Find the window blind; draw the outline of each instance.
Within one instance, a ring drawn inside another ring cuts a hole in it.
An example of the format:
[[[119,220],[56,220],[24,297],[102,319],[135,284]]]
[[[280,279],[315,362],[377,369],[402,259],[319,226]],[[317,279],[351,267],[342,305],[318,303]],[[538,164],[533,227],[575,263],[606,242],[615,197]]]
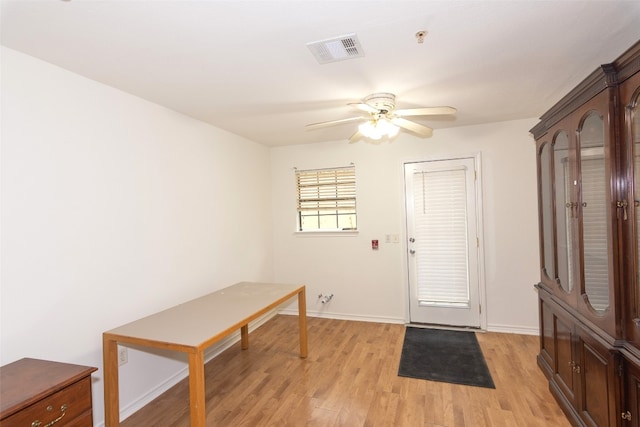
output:
[[[424,255],[416,267],[418,279],[418,299],[420,305],[469,306],[468,252],[466,190],[466,168],[424,172],[416,172],[413,177],[416,250]]]
[[[297,206],[298,216],[300,220],[299,229],[355,229],[356,199],[356,185],[355,166],[335,168],[308,170],[296,170],[297,196]]]

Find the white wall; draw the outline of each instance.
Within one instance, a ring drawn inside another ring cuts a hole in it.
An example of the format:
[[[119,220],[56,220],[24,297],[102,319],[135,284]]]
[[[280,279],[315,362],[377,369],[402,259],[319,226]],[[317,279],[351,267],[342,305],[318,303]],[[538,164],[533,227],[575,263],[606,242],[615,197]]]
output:
[[[330,143],[276,148],[271,150],[273,199],[275,277],[277,281],[306,283],[309,314],[352,319],[403,322],[408,320],[405,258],[404,203],[402,166],[404,161],[481,154],[483,182],[483,201],[487,329],[495,331],[538,333],[537,296],[532,287],[539,277],[535,149],[534,142],[528,131],[538,120],[532,119],[437,130],[431,139],[419,139],[403,133],[394,143],[375,145],[363,143],[349,144],[345,141]],[[347,165],[355,163],[357,179],[358,234],[342,236],[302,236],[295,233],[295,188],[293,168],[321,168]],[[328,305],[319,303],[317,297],[319,293],[336,295]],[[385,243],[386,234],[401,234],[401,243]],[[376,252],[371,249],[371,239],[378,239],[381,247]]]
[[[25,356],[100,367],[93,377],[94,419],[97,424],[103,421],[102,332],[143,316],[242,280],[272,280],[271,226],[270,205],[269,149],[140,99],[11,50],[2,47],[1,271],[0,364],[4,365]],[[129,363],[121,368],[121,402],[124,409],[187,366],[180,361],[129,350]]]
[[[404,244],[385,243],[385,234],[404,234],[402,162],[476,153],[482,154],[488,327],[492,331],[537,332],[537,307],[532,285],[538,278],[538,251],[534,144],[527,131],[537,122],[533,119],[435,131],[434,138],[423,140],[404,135],[390,145],[331,143],[270,149],[14,51],[2,47],[1,216],[0,365],[28,356],[100,367],[93,380],[95,423],[103,421],[101,332],[240,280],[271,280],[306,283],[310,314],[355,319],[400,322],[407,320]],[[355,162],[358,179],[358,234],[344,237],[302,237],[295,235],[295,190],[292,167],[309,168],[346,165]],[[121,368],[121,410],[131,412],[184,373],[183,359],[129,350],[129,363]],[[318,293],[335,293],[331,304],[318,304]],[[370,240],[380,239],[380,250],[371,251]]]

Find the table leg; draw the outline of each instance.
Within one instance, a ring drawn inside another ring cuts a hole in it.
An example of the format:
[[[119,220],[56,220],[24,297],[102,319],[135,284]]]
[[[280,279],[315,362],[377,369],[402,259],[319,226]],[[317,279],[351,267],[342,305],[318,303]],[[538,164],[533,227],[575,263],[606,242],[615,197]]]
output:
[[[105,424],[106,427],[115,427],[119,426],[119,391],[118,370],[117,341],[109,338],[103,335],[103,367]]]
[[[249,344],[248,324],[241,327],[241,349],[244,350],[248,349],[249,345]]]
[[[298,300],[299,322],[300,356],[302,358],[306,358],[308,354],[307,336],[307,332],[306,303],[306,290],[304,286],[298,294]]]
[[[206,427],[205,385],[204,362],[204,356],[203,351],[198,350],[189,354],[189,381],[190,403],[190,413],[191,427]]]

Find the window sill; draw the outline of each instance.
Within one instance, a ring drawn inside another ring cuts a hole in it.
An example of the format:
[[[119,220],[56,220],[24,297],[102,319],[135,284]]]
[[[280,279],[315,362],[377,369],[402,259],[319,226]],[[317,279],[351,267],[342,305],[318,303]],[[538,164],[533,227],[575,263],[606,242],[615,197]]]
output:
[[[293,234],[299,237],[316,237],[339,236],[344,237],[353,236],[357,236],[359,232],[358,230],[316,230],[312,231],[297,231]]]

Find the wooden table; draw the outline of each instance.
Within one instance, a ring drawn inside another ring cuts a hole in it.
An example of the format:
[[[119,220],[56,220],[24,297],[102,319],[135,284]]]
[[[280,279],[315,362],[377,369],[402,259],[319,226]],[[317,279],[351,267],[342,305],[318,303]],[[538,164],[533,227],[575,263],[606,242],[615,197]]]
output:
[[[307,357],[306,299],[304,285],[242,282],[119,327],[103,333],[105,427],[117,427],[119,423],[118,343],[164,349],[188,353],[189,370],[190,414],[192,427],[204,427],[206,422],[205,399],[204,350],[240,328],[241,334],[241,349],[248,349],[248,323],[297,295],[298,299],[299,323],[300,357]]]

